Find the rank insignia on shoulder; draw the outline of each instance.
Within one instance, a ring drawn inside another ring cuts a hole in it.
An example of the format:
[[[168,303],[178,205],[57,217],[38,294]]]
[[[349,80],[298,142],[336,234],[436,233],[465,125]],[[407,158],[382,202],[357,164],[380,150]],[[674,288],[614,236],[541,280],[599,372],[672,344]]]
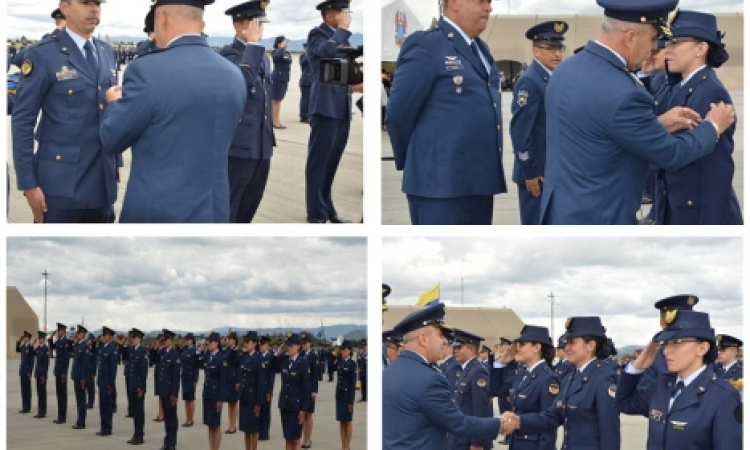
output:
[[[21,69],[22,75],[26,77],[30,75],[32,73],[33,69],[33,63],[28,60],[24,60],[22,64]]]
[[[550,384],[548,388],[549,393],[553,395],[557,395],[559,392],[559,386],[556,384]]]
[[[519,90],[516,95],[516,101],[519,106],[524,106],[527,104],[528,100],[528,95],[529,95],[528,91],[524,90]]]
[[[481,388],[484,388],[487,384],[486,380],[483,378],[479,378],[477,381],[477,386]]]
[[[608,393],[610,397],[614,398],[616,393],[616,385],[612,384],[608,389]]]

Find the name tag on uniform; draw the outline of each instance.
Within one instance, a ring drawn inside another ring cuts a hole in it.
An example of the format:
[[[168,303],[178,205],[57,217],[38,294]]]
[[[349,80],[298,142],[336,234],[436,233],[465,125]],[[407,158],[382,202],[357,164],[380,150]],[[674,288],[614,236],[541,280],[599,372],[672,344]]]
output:
[[[527,396],[523,394],[519,394],[519,398],[522,399],[526,399]]]
[[[685,428],[687,424],[687,422],[673,421],[671,421],[672,426],[674,430],[681,431],[683,431]]]
[[[62,81],[78,79],[78,75],[76,69],[70,69],[66,66],[62,66],[59,72],[56,73],[56,77],[58,82]]]
[[[464,68],[461,60],[456,56],[446,56],[445,59],[445,64],[446,70],[450,71],[451,70],[460,70]]]

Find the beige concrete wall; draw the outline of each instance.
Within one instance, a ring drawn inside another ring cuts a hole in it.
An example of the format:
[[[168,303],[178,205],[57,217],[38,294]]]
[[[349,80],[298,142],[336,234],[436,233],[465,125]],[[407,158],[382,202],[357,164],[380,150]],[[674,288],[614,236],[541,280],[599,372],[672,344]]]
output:
[[[512,309],[504,308],[460,307],[453,307],[446,307],[445,322],[452,327],[460,329],[482,336],[485,340],[484,344],[491,348],[494,344],[499,342],[500,336],[512,339],[518,337],[524,324]],[[390,329],[409,314],[419,308],[415,306],[389,305],[389,310],[384,313],[384,329]]]
[[[574,50],[592,39],[596,39],[600,30],[602,16],[581,15],[569,16],[553,16],[539,15],[531,16],[513,15],[511,16],[492,16],[485,31],[481,37],[487,42],[496,61],[516,61],[530,63],[533,59],[531,44],[525,37],[526,30],[537,23],[550,20],[562,20],[567,21],[570,27],[566,35],[567,44],[566,57],[572,55]],[[716,72],[728,90],[743,90],[743,69],[744,65],[743,42],[744,18],[743,14],[718,14],[719,29],[726,33],[724,40],[730,59]],[[498,65],[500,70],[504,70],[508,73],[508,63]]]
[[[28,304],[18,289],[13,286],[7,286],[6,291],[7,324],[6,331],[6,359],[18,358],[21,355],[15,351],[15,346],[20,336],[22,336],[24,331],[29,331],[36,339],[39,325],[39,321],[38,316]]]

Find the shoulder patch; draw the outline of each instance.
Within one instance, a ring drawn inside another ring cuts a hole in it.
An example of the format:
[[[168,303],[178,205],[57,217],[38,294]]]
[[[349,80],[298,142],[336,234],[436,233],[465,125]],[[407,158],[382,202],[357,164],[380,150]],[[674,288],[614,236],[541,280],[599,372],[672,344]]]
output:
[[[608,393],[610,397],[614,398],[616,393],[616,385],[612,384],[613,385],[610,385],[608,389]]]
[[[548,388],[549,393],[553,395],[557,395],[559,392],[559,386],[556,384],[550,384]]]
[[[526,90],[518,90],[517,94],[516,95],[516,101],[519,106],[524,106],[527,104],[528,100],[529,92]]]
[[[481,388],[484,388],[487,384],[486,380],[483,378],[479,378],[477,381],[477,386]]]
[[[33,63],[29,60],[24,60],[21,67],[21,71],[23,76],[27,77],[32,73],[33,69]]]

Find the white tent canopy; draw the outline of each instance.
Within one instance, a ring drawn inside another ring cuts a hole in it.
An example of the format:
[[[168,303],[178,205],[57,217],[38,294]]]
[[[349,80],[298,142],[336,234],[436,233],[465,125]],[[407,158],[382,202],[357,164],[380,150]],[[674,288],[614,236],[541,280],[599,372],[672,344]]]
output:
[[[404,40],[409,34],[423,29],[420,22],[411,10],[406,4],[404,0],[397,0],[382,7],[382,57],[384,62],[395,62],[397,58]]]

